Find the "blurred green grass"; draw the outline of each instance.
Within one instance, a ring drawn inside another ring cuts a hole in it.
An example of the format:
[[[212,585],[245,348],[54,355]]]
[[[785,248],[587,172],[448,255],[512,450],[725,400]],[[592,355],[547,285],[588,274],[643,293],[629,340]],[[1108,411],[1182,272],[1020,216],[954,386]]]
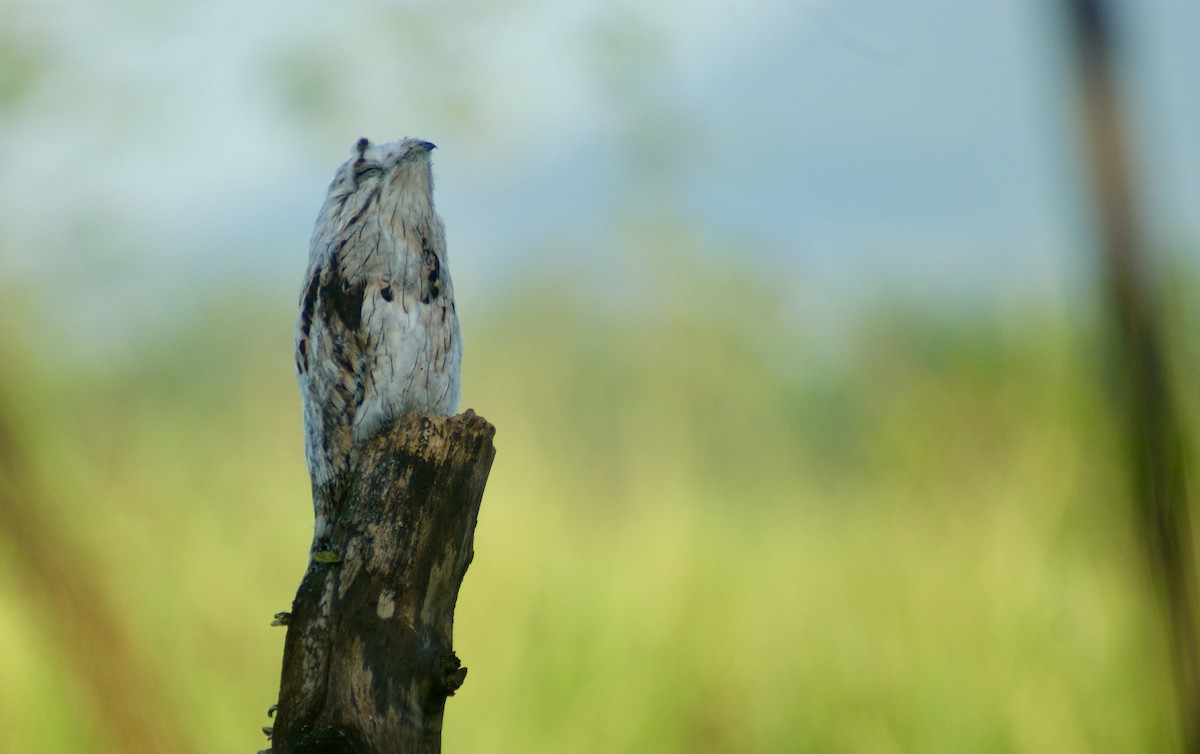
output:
[[[497,425],[497,455],[477,531],[476,554],[459,599],[454,644],[471,673],[445,713],[446,752],[1115,752],[1176,750],[1165,653],[1155,605],[1140,568],[1104,397],[1099,348],[1086,327],[1053,304],[953,315],[914,305],[886,304],[827,346],[787,317],[788,302],[728,277],[680,283],[669,305],[650,312],[602,311],[550,284],[531,283],[518,295],[465,314],[465,403]],[[258,730],[277,691],[283,632],[267,627],[272,614],[289,606],[305,562],[311,517],[291,359],[291,307],[227,301],[184,328],[163,331],[110,365],[74,364],[45,337],[7,346],[10,408],[50,508],[45,513],[104,587],[125,632],[166,691],[151,703],[201,751],[251,751],[266,746]],[[0,751],[108,751],[102,727],[60,654],[71,633],[16,580],[19,546],[0,553]],[[686,304],[718,289],[741,306],[712,311]]]

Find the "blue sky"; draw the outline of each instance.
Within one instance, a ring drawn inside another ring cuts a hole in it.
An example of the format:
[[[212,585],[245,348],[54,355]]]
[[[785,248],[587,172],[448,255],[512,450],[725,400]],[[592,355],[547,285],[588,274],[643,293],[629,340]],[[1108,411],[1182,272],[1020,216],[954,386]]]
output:
[[[483,300],[537,269],[609,296],[635,255],[655,252],[637,241],[638,228],[657,223],[682,230],[707,251],[703,263],[794,278],[803,295],[858,302],[893,288],[951,300],[1060,294],[1086,273],[1087,204],[1081,188],[1071,74],[1061,19],[1039,0],[919,0],[915,2],[754,0],[705,4],[616,2],[213,3],[184,6],[146,2],[47,0],[8,4],[3,39],[38,71],[0,113],[0,272],[11,284],[49,291],[69,285],[91,303],[98,322],[187,314],[191,306],[163,309],[163,301],[200,303],[240,288],[290,299],[303,271],[311,225],[331,175],[359,135],[382,141],[413,134],[435,141],[438,194],[460,298]],[[1200,246],[1200,89],[1195,86],[1200,5],[1182,0],[1144,0],[1122,5],[1126,86],[1152,242],[1194,253]]]

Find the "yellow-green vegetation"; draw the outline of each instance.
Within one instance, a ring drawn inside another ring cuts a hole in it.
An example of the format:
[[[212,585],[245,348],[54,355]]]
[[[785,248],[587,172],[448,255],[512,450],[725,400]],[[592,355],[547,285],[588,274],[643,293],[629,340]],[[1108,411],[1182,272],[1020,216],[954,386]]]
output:
[[[476,556],[459,599],[454,646],[471,673],[446,710],[447,752],[1108,752],[1176,750],[1163,637],[1136,548],[1094,340],[1056,309],[949,316],[891,306],[820,341],[790,321],[786,303],[723,280],[722,309],[689,307],[686,290],[668,308],[589,314],[595,307],[533,285],[511,304],[463,312],[466,341],[464,402],[497,425],[497,455],[477,530]],[[275,697],[284,630],[268,624],[289,605],[307,556],[311,515],[291,361],[290,306],[271,309],[228,306],[184,330],[165,333],[113,364],[80,368],[50,346],[13,345],[2,369],[9,412],[44,498],[41,512],[97,585],[144,667],[127,692],[204,752],[244,752],[266,747],[259,730]],[[22,547],[4,538],[0,561],[0,750],[16,752],[117,751],[101,721],[105,707],[85,692],[66,648],[87,626],[65,625],[21,576]]]

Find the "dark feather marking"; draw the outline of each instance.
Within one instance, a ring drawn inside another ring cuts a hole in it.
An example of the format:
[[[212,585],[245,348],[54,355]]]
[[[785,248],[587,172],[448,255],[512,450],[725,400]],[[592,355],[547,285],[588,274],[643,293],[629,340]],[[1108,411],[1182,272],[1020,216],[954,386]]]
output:
[[[308,342],[312,323],[317,301],[319,285],[318,284],[319,274],[315,272],[310,278],[306,287],[301,304],[300,325],[300,336],[297,347],[298,351],[297,366],[298,372],[302,374],[306,372],[308,352]]]
[[[355,228],[364,215],[371,209],[373,205],[380,195],[380,189],[376,187],[367,198],[365,202],[358,212],[353,215],[347,223],[342,227],[349,228]]]
[[[338,265],[338,258],[334,254],[327,280],[319,285],[320,295],[320,304],[323,310],[335,314],[351,333],[356,334],[360,325],[364,292],[364,287],[362,283],[353,284],[342,277]]]
[[[308,281],[301,305],[301,321],[302,343],[307,340],[310,330],[317,300],[319,281],[319,273],[315,271]]]
[[[423,265],[426,270],[425,276],[428,283],[428,289],[422,297],[421,302],[427,304],[439,297],[441,292],[440,283],[440,261],[435,251],[431,248],[425,235],[420,235],[423,257]]]

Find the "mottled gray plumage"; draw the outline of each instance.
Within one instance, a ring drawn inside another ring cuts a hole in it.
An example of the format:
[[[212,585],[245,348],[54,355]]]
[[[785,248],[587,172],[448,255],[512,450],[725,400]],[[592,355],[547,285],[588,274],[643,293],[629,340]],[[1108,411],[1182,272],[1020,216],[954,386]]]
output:
[[[307,462],[312,480],[315,514],[314,549],[318,547],[336,513],[337,496],[357,449],[388,421],[410,411],[432,414],[452,414],[459,398],[461,341],[447,261],[444,228],[433,207],[430,143],[412,138],[377,146],[361,138],[352,157],[338,169],[319,214],[313,234],[296,335],[296,367],[303,408]]]

